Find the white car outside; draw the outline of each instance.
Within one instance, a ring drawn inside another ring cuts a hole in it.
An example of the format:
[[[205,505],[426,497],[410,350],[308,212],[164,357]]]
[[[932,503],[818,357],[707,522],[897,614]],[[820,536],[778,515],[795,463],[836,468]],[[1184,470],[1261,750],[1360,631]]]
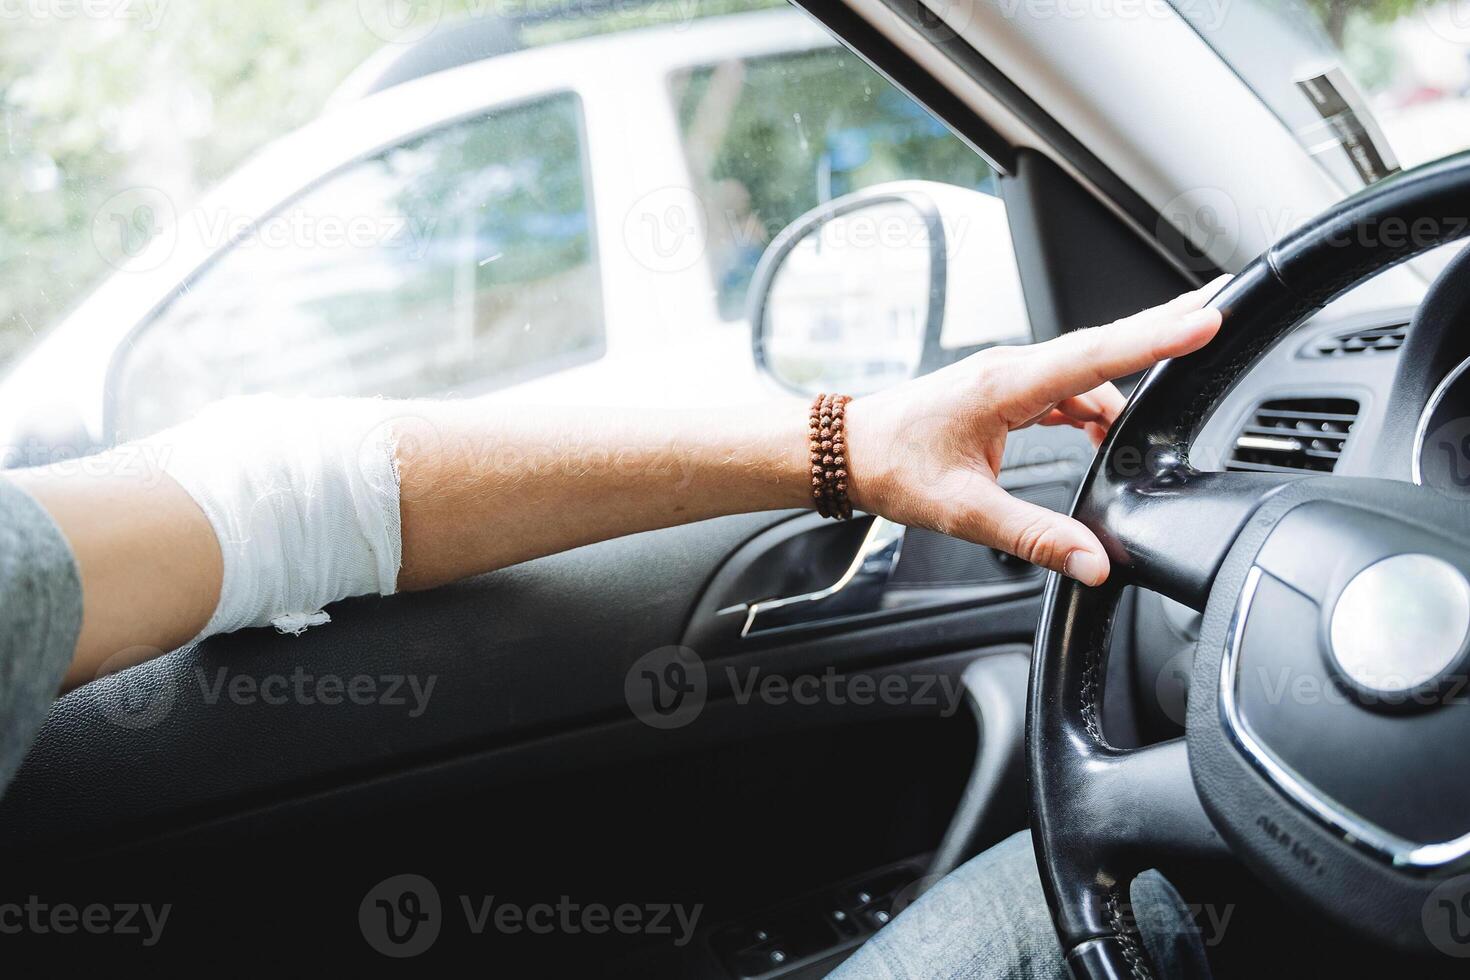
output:
[[[532,403],[575,401],[582,404],[677,403],[690,399],[729,404],[758,398],[772,384],[758,375],[751,355],[748,324],[719,315],[716,283],[705,255],[711,220],[722,220],[717,207],[699,199],[682,142],[669,78],[675,72],[725,61],[833,47],[833,39],[798,10],[779,9],[628,32],[519,51],[416,79],[355,102],[336,104],[315,121],[267,146],[212,191],[199,206],[167,223],[142,252],[125,263],[13,368],[0,386],[0,439],[34,459],[34,444],[105,446],[119,435],[108,415],[108,391],[120,352],[129,351],[143,329],[224,255],[267,230],[287,238],[291,247],[326,247],[287,221],[292,202],[349,166],[455,122],[558,93],[572,93],[580,103],[596,271],[601,287],[604,349],[595,360],[499,389],[499,396]],[[229,393],[206,386],[199,392],[157,391],[145,395],[167,405],[160,422]],[[294,360],[309,372],[322,370],[305,346],[263,351],[286,371]],[[124,210],[141,205],[166,211],[169,205],[141,187],[116,203]],[[1001,202],[992,198],[1001,243],[1006,259],[1012,261]],[[273,289],[302,289],[266,280],[245,285],[268,296]],[[467,384],[453,394],[478,394]]]

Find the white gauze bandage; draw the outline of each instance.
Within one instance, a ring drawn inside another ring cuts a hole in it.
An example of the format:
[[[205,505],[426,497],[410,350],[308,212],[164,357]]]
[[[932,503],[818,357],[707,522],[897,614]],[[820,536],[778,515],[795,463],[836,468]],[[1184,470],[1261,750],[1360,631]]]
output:
[[[218,606],[198,639],[246,627],[270,625],[292,634],[329,621],[324,605],[355,595],[394,593],[402,554],[399,486],[392,426],[393,404],[371,399],[296,399],[262,395],[227,400],[214,404],[187,423],[147,439],[164,471],[181,484],[205,512],[218,538],[223,558],[223,579]]]

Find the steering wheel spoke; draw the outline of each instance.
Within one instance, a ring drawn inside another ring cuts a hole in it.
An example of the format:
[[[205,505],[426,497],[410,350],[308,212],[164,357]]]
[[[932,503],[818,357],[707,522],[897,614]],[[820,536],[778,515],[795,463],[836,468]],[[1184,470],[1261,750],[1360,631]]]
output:
[[[1196,610],[1203,611],[1214,578],[1236,538],[1257,508],[1270,496],[1300,477],[1270,473],[1200,472],[1180,463],[1165,462],[1144,479],[1110,484],[1116,489],[1093,495],[1079,511],[1079,518],[1097,533],[1126,582],[1159,592]]]
[[[1086,789],[1089,810],[1096,816],[1095,832],[1101,848],[1112,852],[1119,871],[1136,872],[1153,866],[1160,861],[1229,857],[1229,849],[1207,817],[1192,783],[1185,742],[1182,737],[1164,743],[1131,750],[1117,750],[1093,757],[1096,777]]]

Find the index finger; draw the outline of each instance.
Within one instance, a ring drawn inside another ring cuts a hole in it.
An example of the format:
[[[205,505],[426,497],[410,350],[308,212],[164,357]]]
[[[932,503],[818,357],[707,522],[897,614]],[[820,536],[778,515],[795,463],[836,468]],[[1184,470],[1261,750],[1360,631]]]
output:
[[[1077,331],[1031,347],[1012,372],[1014,397],[1023,405],[1043,407],[1089,391],[1113,379],[1141,371],[1162,360],[1190,353],[1209,343],[1221,325],[1221,312],[1204,305],[1223,282],[1223,277],[1197,290],[1106,326]]]

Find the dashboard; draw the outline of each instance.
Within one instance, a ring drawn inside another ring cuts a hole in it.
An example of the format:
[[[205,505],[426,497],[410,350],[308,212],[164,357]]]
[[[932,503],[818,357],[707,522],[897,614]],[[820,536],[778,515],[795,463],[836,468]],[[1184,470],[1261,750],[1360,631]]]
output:
[[[1229,394],[1200,432],[1191,449],[1191,462],[1197,469],[1314,473],[1410,479],[1411,473],[1380,472],[1378,448],[1403,347],[1407,341],[1413,306],[1331,317],[1319,317],[1300,327],[1264,356]]]

